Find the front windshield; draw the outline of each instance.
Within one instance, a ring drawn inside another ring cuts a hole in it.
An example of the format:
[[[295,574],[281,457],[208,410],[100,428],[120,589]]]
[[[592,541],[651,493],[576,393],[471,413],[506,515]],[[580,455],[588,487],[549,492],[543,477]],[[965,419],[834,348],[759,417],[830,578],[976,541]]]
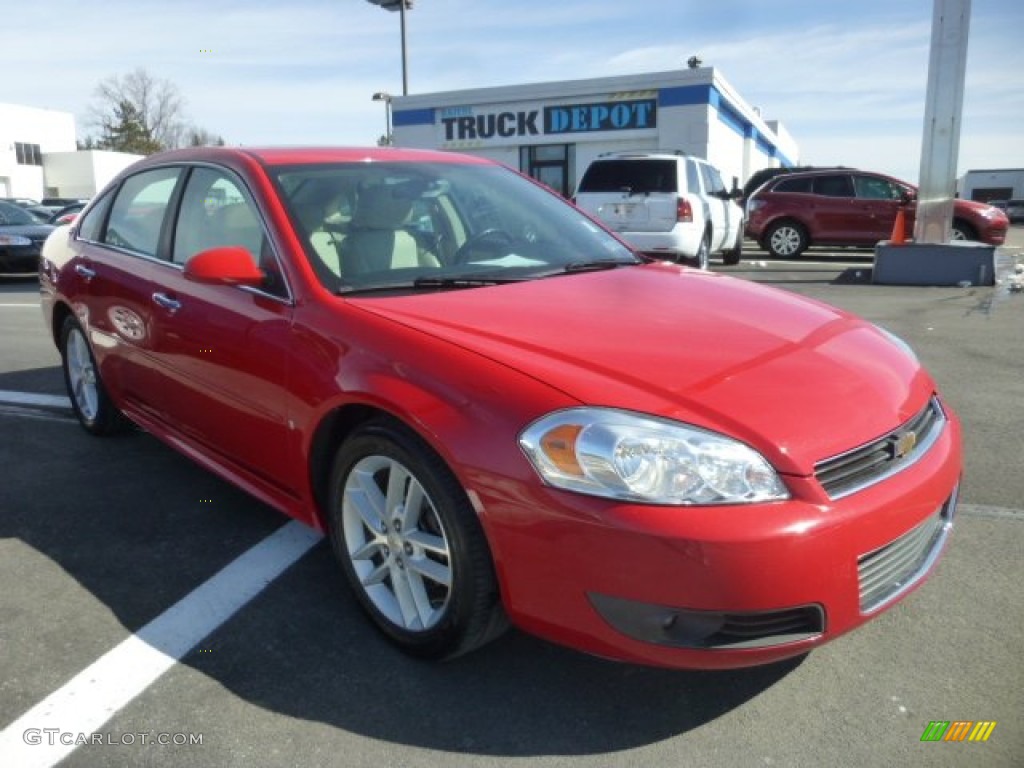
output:
[[[490,282],[529,279],[592,264],[636,263],[630,250],[562,199],[502,166],[452,163],[360,162],[275,168],[275,178],[312,267],[326,287],[334,291],[403,288],[443,281]]]

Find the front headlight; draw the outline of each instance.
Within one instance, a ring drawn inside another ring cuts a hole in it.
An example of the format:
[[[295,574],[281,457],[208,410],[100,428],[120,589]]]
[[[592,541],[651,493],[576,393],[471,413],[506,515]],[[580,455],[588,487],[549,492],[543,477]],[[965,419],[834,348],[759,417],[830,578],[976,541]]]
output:
[[[0,245],[15,246],[27,246],[32,244],[32,242],[29,238],[18,235],[8,235],[0,234]]]
[[[552,413],[531,424],[520,436],[520,445],[541,477],[552,486],[591,495],[656,504],[681,505],[739,504],[785,499],[790,496],[776,472],[760,454],[744,444],[722,435],[676,422],[613,409],[597,408],[577,408]]]

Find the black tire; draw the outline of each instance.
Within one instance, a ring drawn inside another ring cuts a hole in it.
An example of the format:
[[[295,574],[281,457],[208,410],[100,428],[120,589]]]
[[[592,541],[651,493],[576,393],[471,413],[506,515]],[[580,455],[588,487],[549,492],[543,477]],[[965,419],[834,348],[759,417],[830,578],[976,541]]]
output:
[[[458,481],[440,457],[413,433],[389,419],[378,419],[360,426],[339,448],[332,468],[328,520],[331,545],[358,602],[377,627],[403,651],[419,658],[438,659],[451,658],[473,650],[500,635],[508,626],[501,602],[490,551],[475,512]]]
[[[951,240],[956,241],[977,241],[978,237],[977,233],[973,226],[966,222],[961,220],[954,220],[951,229]]]
[[[696,254],[692,260],[689,260],[691,265],[697,268],[705,271],[710,268],[710,249],[711,235],[710,231],[705,230]]]
[[[88,432],[97,436],[105,436],[123,432],[130,424],[109,398],[84,331],[78,321],[72,316],[68,316],[62,325],[60,339],[60,348],[64,378],[73,411],[82,427]]]
[[[780,221],[772,226],[765,235],[763,246],[774,258],[798,258],[809,245],[807,233],[801,225],[792,221]]]
[[[740,263],[742,255],[744,239],[744,227],[741,225],[737,234],[736,242],[733,247],[723,253],[723,264],[727,266],[734,266]]]

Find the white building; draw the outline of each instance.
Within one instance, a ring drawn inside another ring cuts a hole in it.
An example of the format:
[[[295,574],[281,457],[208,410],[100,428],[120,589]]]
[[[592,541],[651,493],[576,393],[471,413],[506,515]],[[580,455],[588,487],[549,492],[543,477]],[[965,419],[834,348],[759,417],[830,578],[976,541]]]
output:
[[[72,113],[0,103],[0,197],[21,197],[39,200],[45,197],[90,198],[123,168],[139,159],[140,155],[94,150],[77,152],[75,120]]]
[[[38,200],[45,195],[43,155],[50,152],[73,152],[76,148],[75,122],[72,113],[0,103],[0,197],[26,197]]]
[[[565,195],[571,195],[583,170],[597,156],[610,151],[670,149],[705,158],[719,168],[726,180],[735,177],[739,185],[760,168],[795,165],[799,160],[798,146],[779,122],[763,120],[758,109],[747,104],[715,68],[705,67],[658,73],[391,97],[394,145],[406,147],[447,149],[486,156],[534,176]]]
[[[986,202],[993,200],[1024,199],[1024,169],[994,169],[992,170],[969,170],[960,181],[958,193],[961,198]]]

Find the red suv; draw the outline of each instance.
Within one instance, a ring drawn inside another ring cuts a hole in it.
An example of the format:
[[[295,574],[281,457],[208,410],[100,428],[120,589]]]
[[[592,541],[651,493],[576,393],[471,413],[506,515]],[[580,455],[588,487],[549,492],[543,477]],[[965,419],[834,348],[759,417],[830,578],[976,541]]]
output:
[[[811,245],[874,246],[877,242],[890,238],[898,209],[906,203],[907,231],[912,231],[916,204],[916,188],[908,183],[880,174],[850,169],[834,169],[789,174],[770,180],[753,193],[747,202],[746,233],[775,257],[796,257]],[[1003,245],[1009,224],[1007,216],[994,206],[956,198],[952,226],[952,240],[976,240],[995,245]]]

